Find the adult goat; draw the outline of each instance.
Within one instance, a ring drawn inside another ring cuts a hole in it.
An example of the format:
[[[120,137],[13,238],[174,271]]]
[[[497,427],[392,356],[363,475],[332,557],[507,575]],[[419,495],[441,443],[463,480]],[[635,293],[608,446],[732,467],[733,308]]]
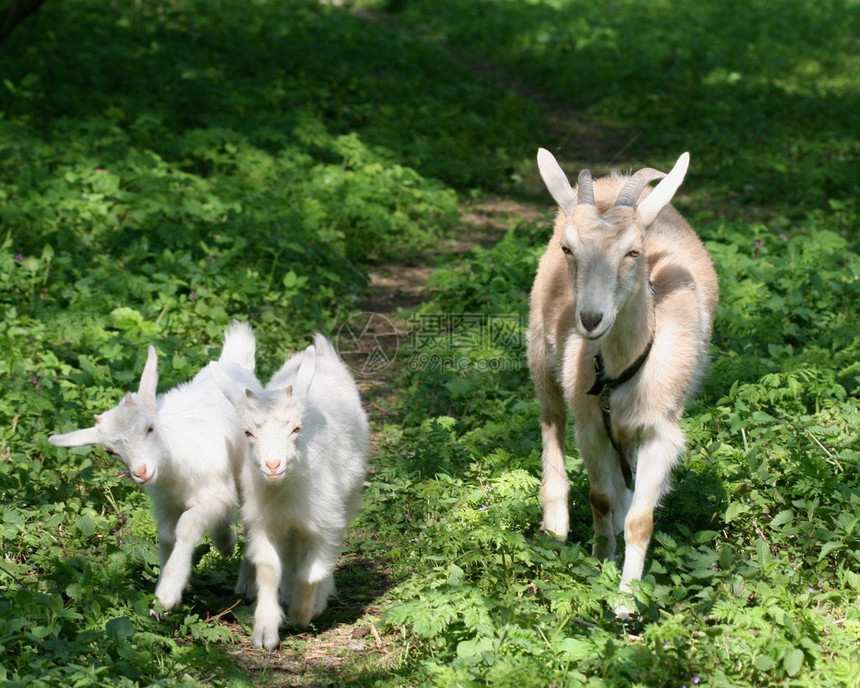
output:
[[[616,533],[623,530],[626,544],[620,590],[630,591],[630,581],[640,579],[653,529],[653,510],[669,487],[670,473],[686,443],[679,422],[687,400],[704,372],[718,294],[717,278],[710,256],[698,237],[670,202],[685,176],[690,156],[685,152],[668,175],[646,167],[629,177],[614,175],[594,180],[588,170],[581,171],[575,192],[552,154],[541,148],[537,160],[542,178],[560,209],[548,247],[541,259],[531,295],[528,359],[541,409],[543,481],[541,490],[544,530],[566,538],[569,529],[568,484],[564,460],[567,404],[575,416],[575,437],[588,473],[595,539],[593,554],[604,559],[614,559]],[[647,185],[663,178],[652,191]]]

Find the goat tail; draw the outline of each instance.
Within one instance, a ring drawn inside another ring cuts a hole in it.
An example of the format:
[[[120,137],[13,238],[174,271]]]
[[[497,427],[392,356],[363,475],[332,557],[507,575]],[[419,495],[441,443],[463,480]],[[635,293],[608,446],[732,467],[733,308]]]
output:
[[[249,323],[233,320],[225,332],[224,342],[219,361],[223,363],[234,363],[249,371],[253,372],[255,368],[256,340]]]
[[[316,333],[314,336],[314,344],[316,355],[326,358],[330,358],[339,361],[341,360],[336,350],[330,340],[320,333]]]

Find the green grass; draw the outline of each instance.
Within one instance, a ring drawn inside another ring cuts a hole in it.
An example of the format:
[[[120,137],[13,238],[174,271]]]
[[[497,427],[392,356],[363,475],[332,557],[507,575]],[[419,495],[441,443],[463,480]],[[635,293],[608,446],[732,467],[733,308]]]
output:
[[[537,412],[518,391],[527,387],[525,372],[487,375],[480,367],[481,356],[521,359],[522,351],[458,351],[472,360],[475,368],[458,375],[422,370],[413,377],[408,419],[417,425],[407,441],[420,476],[437,472],[436,478],[409,484],[410,518],[421,523],[417,558],[426,575],[396,591],[405,604],[389,611],[389,619],[428,641],[424,669],[436,684],[611,685],[690,685],[695,676],[702,685],[849,685],[857,681],[860,495],[858,491],[858,338],[854,322],[860,260],[841,236],[811,224],[808,234],[774,242],[766,256],[755,249],[739,256],[734,225],[724,223],[709,242],[725,285],[709,378],[683,423],[692,445],[674,476],[675,488],[657,512],[657,530],[644,581],[636,592],[640,621],[621,625],[610,614],[620,571],[613,565],[602,566],[588,555],[590,513],[581,461],[570,459],[573,487],[573,547],[539,536]],[[438,300],[458,299],[469,282],[483,295],[480,271],[447,273]],[[477,251],[475,265],[500,265],[511,259],[504,241],[491,251]],[[522,252],[513,282],[535,268],[535,256]],[[511,300],[509,310],[522,312],[522,303]],[[439,342],[439,354],[451,353],[448,343]]]
[[[860,11],[856,3],[839,0],[810,7],[804,0],[786,0],[775,5],[767,0],[681,3],[626,0],[611,4],[563,0],[524,3],[482,0],[465,4],[452,0],[411,0],[405,3],[401,21],[434,39],[452,44],[511,70],[584,113],[594,124],[616,124],[630,129],[632,142],[624,157],[638,162],[671,164],[682,149],[692,151],[693,173],[713,192],[731,196],[733,202],[754,205],[783,205],[802,216],[806,207],[824,205],[831,198],[849,198],[857,192],[857,83],[853,75],[860,67],[857,39]],[[558,145],[576,150],[578,141],[558,141]]]
[[[4,42],[0,94],[0,602],[0,685],[323,685],[843,686],[860,684],[860,339],[855,318],[860,301],[858,5],[854,2],[648,2],[586,3],[579,0],[355,2],[364,12],[309,1],[49,2]],[[158,571],[155,530],[146,499],[102,452],[52,448],[47,435],[83,424],[135,385],[150,342],[162,353],[162,389],[188,378],[218,350],[225,325],[235,316],[254,322],[263,377],[318,330],[333,336],[368,294],[368,273],[384,262],[405,267],[418,261],[436,268],[391,369],[369,383],[392,388],[394,395],[370,394],[377,450],[361,514],[351,531],[338,582],[342,597],[308,635],[283,632],[285,651],[271,657],[249,648],[249,606],[229,611],[238,561],[203,550],[181,609],[158,621],[147,615]],[[711,249],[722,282],[710,371],[683,424],[691,443],[661,508],[643,582],[636,590],[637,620],[623,625],[612,615],[620,571],[590,557],[591,519],[581,461],[569,443],[572,529],[568,544],[539,533],[540,432],[523,350],[527,295],[551,222],[551,200],[537,182],[532,156],[542,144],[573,165],[667,168],[682,150],[692,151],[692,170],[676,202]],[[469,238],[460,210],[465,201],[512,199],[546,209],[539,223],[503,210],[495,240],[453,257],[445,247],[449,237]],[[582,118],[560,127],[555,111]],[[432,337],[440,320],[453,334]]]

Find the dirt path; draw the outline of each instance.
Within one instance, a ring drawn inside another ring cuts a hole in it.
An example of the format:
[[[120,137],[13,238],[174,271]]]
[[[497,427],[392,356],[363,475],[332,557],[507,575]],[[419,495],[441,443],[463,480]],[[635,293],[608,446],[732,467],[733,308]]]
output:
[[[452,238],[440,243],[427,261],[412,258],[369,267],[370,283],[354,307],[354,314],[342,325],[335,342],[345,361],[353,368],[373,427],[371,439],[371,473],[379,444],[379,428],[397,414],[397,392],[394,382],[404,363],[409,342],[409,314],[433,295],[426,285],[436,267],[458,255],[464,255],[475,245],[489,246],[499,240],[509,228],[525,219],[536,222],[545,216],[550,203],[520,201],[490,196],[461,203],[461,220]],[[380,601],[391,584],[385,561],[365,561],[355,554],[345,556],[338,565],[339,594],[313,631],[301,633],[282,632],[283,645],[277,652],[267,653],[251,648],[246,630],[250,623],[250,606],[240,613],[245,629],[227,615],[221,622],[234,624],[235,635],[243,640],[233,654],[238,664],[261,686],[338,686],[350,673],[383,671],[402,657],[402,639],[386,637],[379,632]],[[522,84],[493,65],[454,52],[481,80],[488,80],[542,105],[549,123],[546,145],[559,153],[563,165],[591,164],[597,172],[613,164],[635,137],[629,132],[585,125],[576,111]],[[525,180],[526,191],[540,199],[543,188],[535,169],[533,178]],[[397,30],[388,16],[361,12],[361,16],[370,22],[384,24],[389,30]]]
[[[350,356],[347,331],[342,327],[336,344],[345,361],[358,372],[356,377],[368,413],[372,420],[370,472],[374,472],[379,443],[379,429],[397,415],[398,396],[394,382],[407,358],[410,313],[433,295],[426,286],[436,266],[442,262],[466,253],[475,245],[489,246],[502,237],[511,225],[526,218],[537,222],[546,209],[537,205],[490,197],[479,201],[471,201],[461,205],[461,221],[452,238],[441,243],[434,252],[433,262],[396,261],[369,268],[370,284],[355,305],[355,313],[346,323],[362,346]],[[282,631],[282,646],[277,652],[268,653],[252,648],[249,641],[252,606],[243,604],[220,621],[232,627],[236,637],[243,639],[232,654],[237,662],[260,686],[288,686],[319,687],[340,684],[344,677],[362,670],[379,671],[397,662],[403,651],[402,638],[387,637],[379,631],[380,601],[390,586],[390,572],[385,561],[367,561],[354,553],[341,558],[337,571],[339,594],[313,630],[301,633]],[[374,357],[375,344],[381,349],[382,358]],[[364,374],[360,373],[362,366],[368,367]],[[371,370],[380,360],[384,363]]]

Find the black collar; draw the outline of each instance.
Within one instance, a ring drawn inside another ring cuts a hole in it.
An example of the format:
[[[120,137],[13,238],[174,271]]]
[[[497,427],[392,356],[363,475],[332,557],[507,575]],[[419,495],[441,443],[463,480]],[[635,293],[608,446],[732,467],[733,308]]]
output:
[[[600,352],[594,357],[596,378],[593,386],[587,392],[588,395],[600,395],[604,390],[611,391],[630,380],[639,371],[649,355],[653,342],[653,334],[641,355],[618,377],[614,379],[605,377],[604,362]]]

